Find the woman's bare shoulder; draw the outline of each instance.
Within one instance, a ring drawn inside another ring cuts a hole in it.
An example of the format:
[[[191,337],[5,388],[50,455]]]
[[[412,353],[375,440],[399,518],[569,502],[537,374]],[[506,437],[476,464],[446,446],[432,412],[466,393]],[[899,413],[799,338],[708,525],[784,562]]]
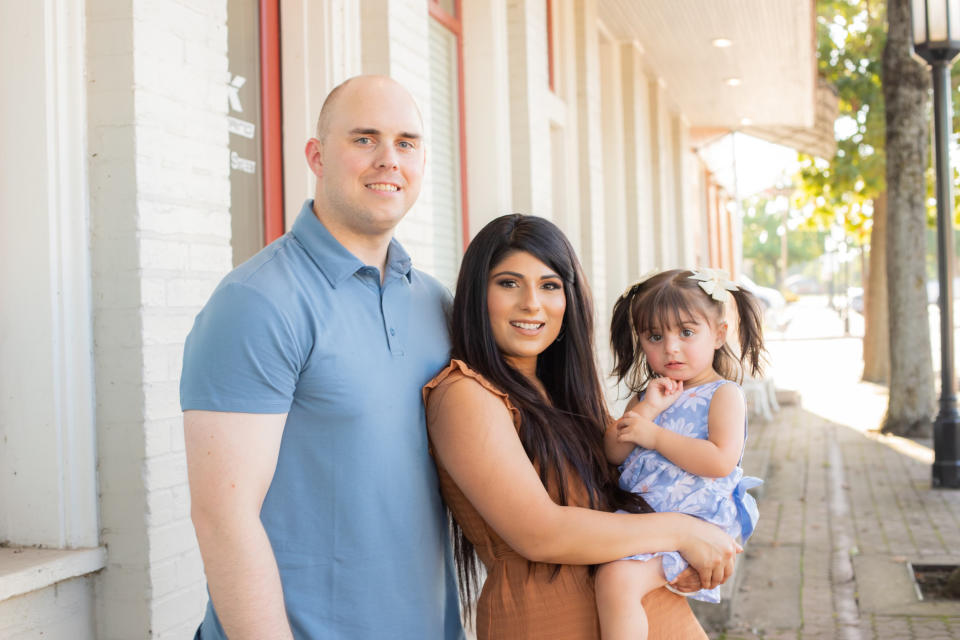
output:
[[[506,397],[480,379],[460,374],[455,374],[448,377],[430,393],[426,400],[428,428],[439,422],[471,423],[488,418],[492,414],[502,416],[509,416],[511,408]]]

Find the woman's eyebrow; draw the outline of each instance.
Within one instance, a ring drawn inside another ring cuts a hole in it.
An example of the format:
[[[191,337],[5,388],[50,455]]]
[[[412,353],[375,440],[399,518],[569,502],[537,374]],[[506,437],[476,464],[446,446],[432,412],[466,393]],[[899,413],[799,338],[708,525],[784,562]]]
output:
[[[522,279],[526,276],[523,274],[517,272],[507,271],[502,271],[494,274],[490,277],[497,277],[507,275]],[[561,279],[559,275],[552,273],[546,273],[548,274],[541,275],[539,279],[541,280],[552,279]]]

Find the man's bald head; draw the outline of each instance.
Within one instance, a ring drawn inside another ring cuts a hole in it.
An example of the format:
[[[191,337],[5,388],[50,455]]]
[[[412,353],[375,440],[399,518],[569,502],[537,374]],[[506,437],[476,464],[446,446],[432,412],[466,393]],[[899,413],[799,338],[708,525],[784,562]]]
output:
[[[386,83],[393,84],[407,94],[414,105],[420,118],[421,128],[423,122],[421,114],[415,100],[404,87],[388,76],[380,75],[358,75],[347,79],[332,89],[324,101],[317,121],[316,136],[323,143],[329,132],[331,120],[343,95],[353,90],[364,88],[372,84],[382,84]]]
[[[422,117],[414,99],[404,87],[387,76],[358,76],[338,85],[326,99],[318,119],[317,136],[306,141],[305,152],[307,163],[317,179],[313,206],[316,216],[340,242],[352,250],[360,250],[371,237],[377,243],[388,242],[393,230],[417,199],[422,183],[426,158]],[[378,256],[371,264],[379,263],[383,256]],[[367,238],[362,242],[351,242],[359,238]]]

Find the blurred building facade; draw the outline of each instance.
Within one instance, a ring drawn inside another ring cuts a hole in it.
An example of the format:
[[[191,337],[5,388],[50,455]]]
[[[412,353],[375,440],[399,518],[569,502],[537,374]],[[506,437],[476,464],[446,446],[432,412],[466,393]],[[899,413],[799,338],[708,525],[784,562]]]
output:
[[[599,344],[614,300],[632,280],[651,268],[706,264],[738,270],[739,223],[722,188],[696,148],[732,130],[754,127],[773,137],[818,131],[813,2],[790,0],[444,0],[50,0],[0,3],[0,294],[0,636],[7,638],[191,638],[208,597],[191,524],[178,387],[183,341],[199,308],[225,272],[287,229],[313,185],[302,151],[327,91],[354,73],[388,73],[409,88],[421,106],[427,131],[428,171],[421,198],[396,231],[417,265],[452,285],[465,242],[490,219],[511,211],[551,217],[569,234],[587,271],[598,308]]]

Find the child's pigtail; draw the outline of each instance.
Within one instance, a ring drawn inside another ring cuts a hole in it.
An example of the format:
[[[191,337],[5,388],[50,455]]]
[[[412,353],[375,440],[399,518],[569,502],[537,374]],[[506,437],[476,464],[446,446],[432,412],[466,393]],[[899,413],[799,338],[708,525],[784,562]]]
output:
[[[638,359],[637,337],[635,333],[633,319],[633,304],[640,289],[640,282],[625,292],[616,302],[613,309],[610,334],[613,359],[614,364],[613,373],[617,378],[618,383],[628,378]],[[628,386],[632,386],[632,380],[628,380]]]
[[[755,378],[759,377],[762,372],[762,367],[764,348],[762,329],[762,313],[756,298],[751,292],[739,286],[736,291],[731,292],[735,300],[738,317],[738,327],[740,347],[740,362],[744,372]]]

